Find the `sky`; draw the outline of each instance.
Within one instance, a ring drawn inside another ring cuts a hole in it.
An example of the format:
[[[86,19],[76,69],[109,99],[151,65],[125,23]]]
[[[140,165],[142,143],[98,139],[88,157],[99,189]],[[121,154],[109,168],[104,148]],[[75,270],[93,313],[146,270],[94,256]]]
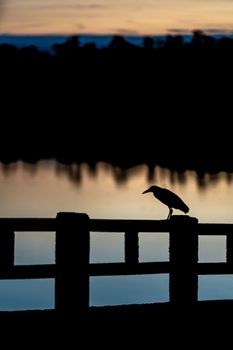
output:
[[[204,30],[209,34],[217,33],[222,34],[233,32],[233,0],[0,0],[0,34],[112,34],[135,35],[146,35],[188,33],[195,29],[200,29]]]

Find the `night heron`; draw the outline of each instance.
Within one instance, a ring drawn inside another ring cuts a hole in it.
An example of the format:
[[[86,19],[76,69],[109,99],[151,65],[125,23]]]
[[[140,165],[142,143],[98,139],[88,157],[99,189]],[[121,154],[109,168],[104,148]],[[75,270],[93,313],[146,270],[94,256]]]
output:
[[[189,212],[189,208],[179,196],[171,191],[165,188],[162,188],[158,186],[151,186],[151,187],[144,191],[143,194],[150,192],[152,192],[156,198],[166,205],[167,205],[169,209],[169,213],[167,219],[171,219],[170,218],[173,212],[172,208],[182,210],[185,214]]]

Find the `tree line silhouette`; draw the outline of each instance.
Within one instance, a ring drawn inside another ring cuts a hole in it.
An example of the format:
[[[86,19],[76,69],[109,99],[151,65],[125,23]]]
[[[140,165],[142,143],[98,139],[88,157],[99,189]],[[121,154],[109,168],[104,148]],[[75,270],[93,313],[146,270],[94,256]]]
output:
[[[71,36],[62,44],[54,44],[52,53],[42,52],[35,46],[24,47],[20,49],[8,44],[0,45],[0,63],[2,71],[0,159],[5,162],[17,159],[34,160],[53,157],[67,163],[74,161],[86,161],[90,162],[105,161],[121,165],[125,167],[146,162],[150,166],[156,164],[182,170],[193,168],[205,171],[233,170],[230,121],[232,113],[231,86],[233,75],[233,39],[226,37],[216,39],[196,29],[190,41],[186,42],[181,35],[167,36],[165,40],[155,45],[152,37],[144,37],[142,48],[129,42],[122,36],[117,35],[113,37],[108,47],[98,48],[91,42],[81,46],[77,35]]]

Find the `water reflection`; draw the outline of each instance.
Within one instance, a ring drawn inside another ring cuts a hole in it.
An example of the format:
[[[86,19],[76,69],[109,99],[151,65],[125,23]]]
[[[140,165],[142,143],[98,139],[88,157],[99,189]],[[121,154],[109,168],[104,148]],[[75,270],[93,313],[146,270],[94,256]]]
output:
[[[220,180],[223,180],[229,184],[231,184],[231,183],[233,179],[233,175],[232,173],[218,172],[220,173],[210,174],[209,173],[203,174],[198,174],[197,172],[197,178],[196,176],[198,186],[200,191],[204,191],[208,186],[213,186],[217,185]]]
[[[199,190],[202,191],[209,186],[217,185],[220,180],[224,180],[229,184],[231,184],[233,180],[233,173],[220,172],[216,173],[204,173],[192,171],[185,171],[181,172],[169,170],[170,169],[145,164],[129,168],[122,168],[105,163],[100,162],[91,164],[84,163],[80,164],[76,163],[66,164],[59,163],[54,160],[40,161],[36,163],[25,163],[20,161],[7,164],[0,162],[0,171],[5,177],[10,176],[20,170],[20,169],[33,176],[43,167],[48,168],[46,169],[52,168],[58,177],[62,177],[66,176],[69,180],[78,185],[81,185],[87,173],[89,177],[96,178],[102,170],[110,175],[118,185],[127,183],[132,176],[136,176],[143,170],[148,184],[156,182],[158,177],[163,178],[166,182],[168,179],[171,184],[177,184],[177,183],[185,185],[188,181],[188,177],[192,174],[196,181]]]
[[[94,277],[90,278],[90,306],[97,306],[127,304],[136,304],[160,302],[165,302],[169,301],[169,274],[158,274],[160,275],[116,276],[108,276]]]
[[[21,216],[48,217],[54,217],[60,211],[69,211],[86,212],[90,217],[103,218],[156,219],[165,219],[167,215],[167,207],[152,197],[143,198],[141,194],[148,185],[155,184],[161,187],[166,187],[181,196],[190,208],[189,215],[197,217],[200,222],[233,222],[233,189],[232,185],[233,174],[221,172],[216,174],[198,174],[193,171],[178,172],[156,166],[142,165],[124,169],[105,163],[90,164],[82,163],[62,164],[52,160],[44,160],[33,164],[25,163],[21,161],[8,164],[0,164],[0,216],[5,217]]]
[[[55,281],[54,279],[34,279],[30,280],[0,280],[0,311],[14,311],[25,310],[48,309],[54,309],[55,305],[54,299]]]
[[[198,174],[193,171],[186,171],[181,173],[164,168],[144,165],[124,169],[104,163],[90,164],[62,164],[52,160],[45,160],[32,164],[21,162],[0,165],[0,217],[55,217],[57,212],[64,211],[86,212],[91,218],[144,219],[165,219],[167,215],[167,207],[157,201],[151,196],[143,197],[141,192],[151,184],[169,188],[183,198],[190,208],[190,215],[198,218],[200,222],[214,222],[233,223],[233,174],[221,172],[216,174]],[[95,278],[91,279],[91,304],[96,305],[102,305],[107,303],[134,302],[166,301],[168,293],[168,276],[161,278],[157,276],[149,276],[141,278],[120,279]],[[48,263],[54,262],[54,234],[47,237],[45,233],[32,236],[28,233],[16,232],[15,264]],[[93,237],[91,243],[91,261],[98,262],[103,261],[124,261],[123,233],[108,239],[104,236]],[[158,234],[154,236],[140,233],[140,261],[168,261],[168,237]],[[220,238],[201,237],[199,243],[199,261],[225,261],[226,242]],[[7,298],[7,290],[14,290],[12,283],[5,286],[4,282],[0,287],[0,299],[9,304],[9,309],[31,308],[31,304],[38,305],[38,301],[34,300],[27,304],[27,294],[17,303],[17,295],[13,295],[11,300]],[[44,298],[41,302],[41,308],[53,306],[53,281],[45,281],[44,291]],[[209,280],[200,278],[199,299],[208,298],[212,291],[208,289]],[[130,285],[137,289],[144,284],[144,289],[139,291],[137,300],[132,298],[135,294]],[[23,294],[25,286],[16,284],[15,290]],[[213,282],[214,287],[218,275]],[[114,240],[119,236],[119,241]],[[35,288],[31,285],[27,288]],[[114,298],[119,294],[120,298]]]
[[[198,279],[198,300],[214,300],[233,299],[233,280],[232,275],[209,275],[205,276],[199,276]]]
[[[26,265],[51,264],[55,264],[55,232],[24,232],[15,232],[15,238],[14,265]]]

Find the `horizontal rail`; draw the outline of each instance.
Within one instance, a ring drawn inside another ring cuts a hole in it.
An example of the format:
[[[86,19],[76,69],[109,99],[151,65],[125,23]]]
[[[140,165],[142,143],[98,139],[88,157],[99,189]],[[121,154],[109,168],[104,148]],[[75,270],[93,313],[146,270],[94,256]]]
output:
[[[97,232],[124,232],[129,230],[136,233],[141,232],[161,232],[169,233],[172,229],[181,227],[182,231],[186,228],[184,223],[179,224],[171,222],[167,220],[117,220],[91,219],[89,225],[90,231]],[[204,223],[198,223],[197,226],[197,235],[225,235],[233,233],[233,224],[228,224],[216,223],[212,224]],[[187,227],[191,227],[188,224]]]
[[[169,232],[175,228],[179,228],[179,224],[166,220],[130,220],[94,219],[90,219],[89,224],[89,230],[95,232],[124,232],[129,230],[136,233],[141,232]],[[57,229],[57,222],[56,218],[0,218],[0,230],[8,229],[14,231],[51,231],[55,232]],[[197,231],[198,235],[225,235],[233,233],[233,224],[229,224],[215,223],[211,224],[205,223],[199,223],[197,226]],[[186,224],[181,222],[180,227],[184,230]]]
[[[172,264],[169,262],[147,262],[135,264],[128,266],[124,263],[109,263],[89,264],[89,276],[107,276],[128,275],[155,274],[170,273],[172,269]],[[7,279],[31,279],[56,278],[56,264],[48,264],[46,265],[17,265],[8,270],[0,271],[0,280]],[[233,266],[226,263],[199,263],[192,269],[199,275],[228,274],[233,274]]]
[[[74,309],[81,313],[85,313],[89,307],[89,297],[90,277],[99,276],[141,275],[156,274],[169,274],[169,293],[171,302],[181,303],[194,302],[198,300],[198,276],[205,275],[233,275],[233,224],[216,224],[198,223],[196,218],[185,216],[175,216],[170,220],[130,220],[90,219],[86,213],[71,213],[58,213],[56,218],[0,218],[0,280],[19,279],[39,279],[52,278],[56,279],[55,290],[55,308],[61,312]],[[34,232],[55,232],[55,264],[39,265],[14,265],[15,244],[14,233],[19,231]],[[124,233],[125,258],[124,262],[94,264],[90,262],[90,232]],[[145,262],[139,262],[139,253],[140,245],[138,233],[167,233],[169,237],[169,261]],[[198,235],[221,235],[226,237],[226,262],[218,263],[208,263],[198,262]]]
[[[16,231],[47,231],[54,231],[54,233],[57,229],[57,222],[55,218],[12,218],[14,219],[6,218],[1,218],[0,221],[0,230],[9,229],[7,230]]]
[[[233,265],[225,263],[198,263],[195,269],[198,275],[213,275],[222,274],[220,275],[227,274],[233,274]]]
[[[11,279],[38,279],[51,278],[55,278],[56,276],[56,265],[52,264],[48,264],[46,265],[16,265],[9,269],[4,271],[0,271],[0,280]]]
[[[128,266],[124,263],[112,263],[94,264],[90,264],[89,269],[89,276],[104,276],[129,275],[154,274],[171,273],[174,265],[169,262],[147,262],[145,263],[141,263],[135,264]],[[193,266],[193,270],[189,269],[190,272],[194,272],[200,275],[233,274],[233,267],[231,264],[223,263],[198,263]]]
[[[233,224],[227,224],[215,223],[213,224],[201,223],[197,225],[197,234],[200,235],[222,235],[233,234]]]
[[[112,263],[94,264],[90,264],[89,267],[89,275],[92,276],[98,276],[119,275],[123,275],[146,274],[150,274],[157,273],[155,274],[165,273],[169,273],[170,266],[170,262],[146,262],[148,263],[143,263],[133,264],[129,266],[125,263]]]
[[[106,219],[108,220],[102,219],[91,219],[89,225],[90,232],[91,231],[114,232],[124,232],[129,230],[132,231],[141,232],[139,231],[154,232],[158,231],[161,232],[168,232],[171,228],[171,224],[166,220],[116,220]]]

